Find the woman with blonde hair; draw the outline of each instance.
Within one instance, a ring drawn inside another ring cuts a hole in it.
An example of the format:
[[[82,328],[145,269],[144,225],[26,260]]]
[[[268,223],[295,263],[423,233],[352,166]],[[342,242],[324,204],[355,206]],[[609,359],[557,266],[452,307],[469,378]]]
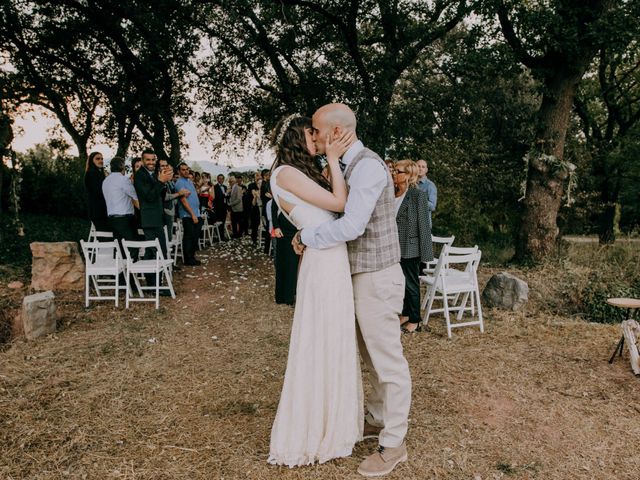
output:
[[[427,262],[433,260],[431,228],[427,195],[416,187],[418,176],[418,168],[415,162],[411,160],[402,160],[395,163],[391,171],[396,191],[396,221],[398,230],[401,253],[401,265],[405,278],[405,294],[403,304],[403,309],[400,319],[403,333],[411,333],[420,331],[420,293],[419,276],[420,262]]]

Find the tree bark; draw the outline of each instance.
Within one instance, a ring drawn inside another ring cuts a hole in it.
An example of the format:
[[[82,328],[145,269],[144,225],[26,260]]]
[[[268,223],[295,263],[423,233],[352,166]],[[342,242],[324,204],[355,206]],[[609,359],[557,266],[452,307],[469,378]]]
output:
[[[526,194],[524,201],[524,209],[516,247],[516,259],[522,262],[540,262],[554,251],[558,234],[557,219],[564,191],[564,184],[569,175],[567,170],[540,159],[540,154],[553,155],[559,163],[563,161],[565,140],[575,94],[576,88],[584,72],[584,68],[578,72],[570,72],[559,70],[547,78],[541,106],[538,113],[538,124],[535,144],[530,154],[531,160],[528,167]]]

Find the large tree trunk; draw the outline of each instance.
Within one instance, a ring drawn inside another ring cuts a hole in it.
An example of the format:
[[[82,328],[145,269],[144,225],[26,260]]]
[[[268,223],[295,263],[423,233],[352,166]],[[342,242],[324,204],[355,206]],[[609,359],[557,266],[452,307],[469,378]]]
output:
[[[557,217],[560,207],[564,190],[564,184],[569,175],[567,169],[559,166],[563,159],[565,141],[576,88],[584,72],[572,73],[560,70],[547,79],[541,106],[538,113],[538,125],[535,144],[530,154],[524,209],[516,250],[516,258],[522,262],[540,262],[554,251],[558,234]],[[556,158],[555,162],[546,161],[541,155],[551,155]]]

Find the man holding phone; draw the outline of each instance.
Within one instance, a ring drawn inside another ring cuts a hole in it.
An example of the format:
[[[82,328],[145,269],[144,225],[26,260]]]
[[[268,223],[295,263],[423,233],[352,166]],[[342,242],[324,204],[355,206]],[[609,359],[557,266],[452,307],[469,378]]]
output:
[[[140,205],[141,224],[144,234],[145,240],[153,240],[158,238],[164,258],[167,258],[167,248],[163,230],[164,222],[164,214],[163,201],[167,182],[172,178],[172,172],[165,169],[159,171],[156,177],[156,168],[157,158],[155,152],[149,148],[143,151],[141,156],[143,165],[134,175],[134,185]],[[155,286],[155,274],[146,274],[147,286]],[[155,255],[151,248],[146,250],[144,259],[152,259]],[[161,290],[160,295],[171,295],[167,290]]]

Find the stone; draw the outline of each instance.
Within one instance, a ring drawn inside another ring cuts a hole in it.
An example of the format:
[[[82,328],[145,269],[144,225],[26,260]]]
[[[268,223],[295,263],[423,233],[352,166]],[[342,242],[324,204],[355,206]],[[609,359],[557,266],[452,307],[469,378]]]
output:
[[[23,287],[24,285],[22,282],[18,281],[12,281],[6,286],[10,289],[19,289]]]
[[[76,290],[80,291],[84,289],[84,263],[76,242],[32,242],[30,246],[32,254],[32,279],[31,288],[37,291],[48,290]]]
[[[529,288],[526,282],[507,272],[502,272],[492,276],[483,291],[482,296],[483,305],[487,307],[493,307],[502,309],[515,311],[520,309],[527,303],[528,299]]]
[[[46,291],[27,296],[23,299],[21,315],[24,334],[29,340],[34,339],[47,334],[54,333],[56,329],[56,316],[55,297],[53,291]]]

